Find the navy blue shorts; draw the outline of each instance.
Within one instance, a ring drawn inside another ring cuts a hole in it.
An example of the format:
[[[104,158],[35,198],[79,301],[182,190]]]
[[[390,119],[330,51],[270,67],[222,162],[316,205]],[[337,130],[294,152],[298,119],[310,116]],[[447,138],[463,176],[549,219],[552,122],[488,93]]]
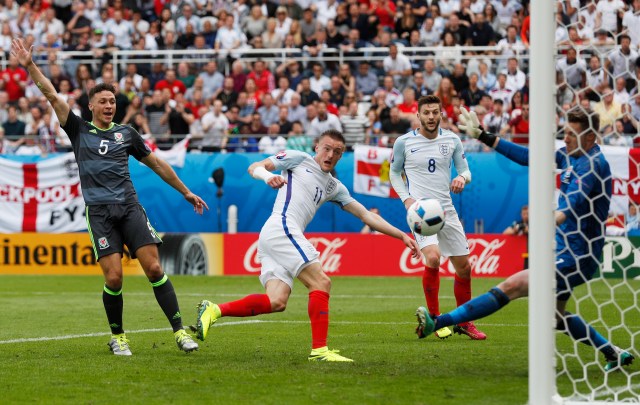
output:
[[[154,244],[160,245],[163,241],[151,225],[143,208],[138,202],[130,204],[111,204],[86,206],[85,211],[88,231],[93,247],[96,259],[115,253],[123,254],[125,244],[128,249],[132,258],[136,257],[135,253],[137,249],[145,245]]]
[[[593,260],[581,260],[577,266],[576,263],[565,264],[560,259],[556,263],[556,299],[562,301],[567,301],[570,297],[574,288],[587,282],[592,278],[599,266],[599,263]]]

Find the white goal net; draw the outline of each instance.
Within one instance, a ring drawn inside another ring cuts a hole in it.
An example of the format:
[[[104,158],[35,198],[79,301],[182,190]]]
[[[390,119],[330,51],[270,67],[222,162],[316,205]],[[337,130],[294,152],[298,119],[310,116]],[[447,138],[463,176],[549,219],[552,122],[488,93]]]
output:
[[[541,54],[532,51],[529,68],[532,92],[545,93],[548,101],[554,98],[556,147],[562,147],[568,112],[579,108],[599,115],[599,128],[590,128],[600,135],[599,145],[611,168],[612,194],[609,215],[604,226],[606,237],[599,270],[590,280],[574,289],[566,309],[579,316],[618,351],[636,357],[633,364],[606,370],[612,359],[596,347],[585,343],[593,338],[587,331],[585,338],[577,340],[565,335],[570,334],[566,323],[553,333],[548,370],[555,370],[555,380],[551,382],[548,403],[640,403],[640,211],[640,148],[640,118],[640,57],[640,1],[601,0],[597,1],[561,0],[554,3],[553,10],[540,2],[532,2],[531,43],[533,48],[540,32],[535,17],[555,15],[555,51],[546,50],[547,57],[553,58],[554,73],[547,72],[546,79],[555,78],[553,86],[546,85],[532,66],[545,67],[551,64],[536,64],[535,58]],[[554,291],[550,289],[540,294],[534,289],[548,284],[536,284],[532,274],[530,311],[531,327],[536,329],[536,302],[554,300]],[[545,268],[536,268],[536,255],[552,255],[549,249],[539,249],[531,240],[536,235],[533,229],[530,234],[530,254],[533,272],[544,272]],[[535,351],[536,344],[545,344],[546,330],[530,332],[530,353],[544,356],[546,351]],[[530,402],[536,401],[534,392],[546,360],[530,373]],[[575,168],[570,165],[556,174],[557,198],[562,177]],[[536,223],[536,202],[530,192],[531,222]],[[544,135],[531,127],[530,147]],[[532,149],[530,159],[532,172],[540,168]],[[543,96],[531,97],[532,110],[536,109],[535,101],[545,100]],[[543,317],[542,328],[554,326]],[[579,229],[584,235],[593,234],[592,229]],[[531,121],[538,123],[536,114],[532,111]],[[592,209],[596,209],[596,201],[589,201]],[[581,198],[590,198],[583,189]],[[607,179],[597,178],[604,186]],[[619,4],[609,10],[608,4]],[[534,341],[539,334],[542,343]],[[548,31],[551,24],[542,24]],[[544,181],[554,181],[548,175]],[[572,235],[562,235],[568,241]],[[623,3],[627,10],[619,8]],[[532,183],[530,191],[537,187]]]

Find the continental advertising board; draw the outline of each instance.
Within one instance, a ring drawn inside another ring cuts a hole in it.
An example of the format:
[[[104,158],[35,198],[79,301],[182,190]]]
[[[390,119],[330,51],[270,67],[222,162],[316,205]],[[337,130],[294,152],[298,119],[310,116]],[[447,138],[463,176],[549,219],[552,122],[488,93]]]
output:
[[[0,234],[0,274],[94,275],[103,274],[96,259],[88,234],[84,233],[49,234],[34,233]],[[160,261],[164,270],[169,274],[212,275],[222,274],[223,236],[219,234],[193,233],[195,234],[162,234],[163,244],[160,248]],[[131,275],[144,275],[138,261],[125,252],[122,261],[124,273]]]

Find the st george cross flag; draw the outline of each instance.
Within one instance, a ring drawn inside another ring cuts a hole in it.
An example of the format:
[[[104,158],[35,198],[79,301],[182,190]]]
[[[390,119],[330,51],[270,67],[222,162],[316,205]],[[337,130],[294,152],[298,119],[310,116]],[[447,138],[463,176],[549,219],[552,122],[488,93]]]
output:
[[[0,225],[0,233],[40,232],[45,233],[56,233],[73,232],[86,230],[86,224],[84,214],[84,203],[81,192],[80,183],[77,165],[73,153],[69,153],[35,163],[26,163],[0,158]]]
[[[377,196],[391,198],[399,198],[391,185],[389,177],[392,149],[388,148],[359,145],[354,146],[354,192],[357,193]]]

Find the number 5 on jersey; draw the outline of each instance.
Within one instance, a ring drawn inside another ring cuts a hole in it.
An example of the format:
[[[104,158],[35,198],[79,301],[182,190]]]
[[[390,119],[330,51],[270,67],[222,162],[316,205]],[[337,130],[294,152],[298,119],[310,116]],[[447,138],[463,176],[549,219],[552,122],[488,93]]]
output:
[[[100,145],[99,150],[98,150],[101,155],[105,155],[106,154],[108,150],[108,146],[109,140],[104,139],[100,141]]]

